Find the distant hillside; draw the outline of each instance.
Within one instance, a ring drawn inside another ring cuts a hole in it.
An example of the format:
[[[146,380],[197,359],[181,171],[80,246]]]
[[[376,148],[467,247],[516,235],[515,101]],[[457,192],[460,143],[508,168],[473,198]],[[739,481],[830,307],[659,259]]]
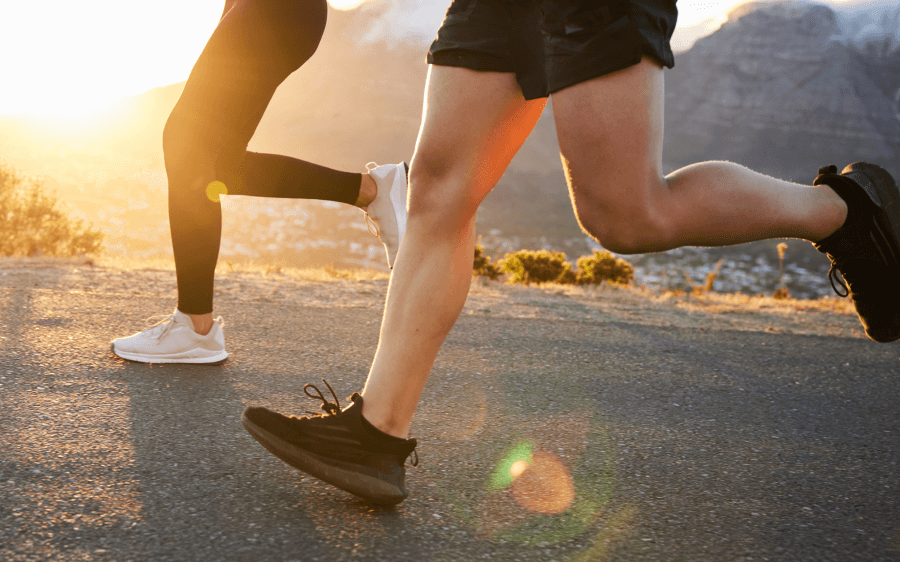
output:
[[[812,180],[818,167],[832,162],[841,166],[860,159],[881,163],[894,174],[900,173],[900,121],[897,114],[900,97],[900,47],[882,40],[857,46],[839,41],[841,32],[834,10],[815,4],[789,3],[781,4],[749,4],[735,9],[719,31],[697,42],[691,50],[681,55],[667,78],[665,155],[673,167],[707,159],[733,160],[767,173],[804,182]],[[885,52],[885,44],[894,46]]]
[[[873,159],[900,177],[900,41],[897,36],[900,8],[883,9],[875,22],[856,11],[842,20],[831,8],[803,2],[749,4],[736,9],[722,27],[676,58],[676,67],[666,74],[666,138],[664,156],[667,170],[707,159],[731,160],[779,177],[809,183],[820,165]],[[419,125],[427,66],[423,46],[393,41],[390,29],[373,25],[370,12],[330,12],[327,32],[316,55],[280,87],[250,146],[252,150],[282,153],[347,170],[362,170],[366,161],[395,162],[411,158]],[[146,254],[169,250],[160,131],[183,86],[175,83],[119,102],[80,124],[0,117],[0,157],[25,174],[40,175],[88,218],[104,223],[112,251]],[[503,247],[556,247],[575,258],[591,248],[573,218],[560,164],[552,114],[547,111],[499,184],[478,213],[479,232],[492,253]],[[270,257],[306,264],[333,261],[378,267],[382,262],[380,246],[366,233],[356,209],[313,202],[285,202],[231,197],[226,205],[223,256]],[[649,278],[676,283],[684,270],[702,280],[700,265],[723,257],[737,269],[773,268],[774,244],[770,242],[694,252],[688,265],[684,252],[632,258]],[[827,261],[807,244],[792,243],[787,260],[809,273],[827,269]]]

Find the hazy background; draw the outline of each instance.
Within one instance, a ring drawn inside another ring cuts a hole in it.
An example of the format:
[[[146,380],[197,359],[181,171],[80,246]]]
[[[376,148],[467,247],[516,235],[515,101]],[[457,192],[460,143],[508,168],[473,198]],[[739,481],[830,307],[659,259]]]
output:
[[[0,90],[0,159],[24,175],[41,178],[60,195],[74,215],[96,222],[105,231],[108,254],[144,257],[170,254],[161,145],[161,128],[195,59],[218,20],[223,2],[162,0],[146,6],[92,0],[76,4],[39,0],[0,8],[0,50],[6,87]],[[671,169],[706,159],[729,159],[787,179],[810,183],[820,165],[864,159],[880,163],[900,177],[900,7],[894,2],[757,2],[737,7],[740,2],[681,2],[676,38],[676,68],[667,74],[665,163]],[[426,67],[424,55],[446,9],[445,1],[371,0],[345,10],[331,9],[325,37],[316,55],[280,87],[250,149],[286,154],[351,171],[361,171],[366,161],[395,162],[410,158],[418,128]],[[367,234],[359,210],[334,204],[225,197],[222,259],[276,260],[294,265],[334,264],[384,267],[382,246]],[[510,249],[548,247],[565,251],[573,260],[593,247],[576,226],[567,198],[551,116],[546,114],[480,212],[477,224],[491,255]],[[683,286],[685,272],[699,283],[719,258],[725,260],[717,289],[768,292],[777,281],[776,241],[720,249],[686,249],[630,259],[638,266],[638,282],[659,286]],[[791,294],[816,297],[830,290],[823,274],[828,262],[802,241],[790,241],[786,262]]]
[[[121,97],[137,94],[159,86],[183,81],[217,23],[224,5],[224,0],[160,0],[144,5],[114,0],[83,0],[79,2],[60,0],[31,0],[27,2],[5,2],[0,9],[0,59],[3,63],[5,88],[0,89],[0,114],[31,112],[72,112],[97,107]],[[425,49],[436,34],[449,0],[329,0],[331,7],[353,11],[368,21],[362,34],[353,38],[354,43],[382,40],[407,43]],[[689,48],[693,41],[719,27],[733,7],[744,2],[737,0],[699,2],[682,0],[678,3],[679,19],[673,46],[677,51]],[[869,10],[874,6],[896,4],[887,0],[826,0],[821,3],[839,8],[844,12]]]

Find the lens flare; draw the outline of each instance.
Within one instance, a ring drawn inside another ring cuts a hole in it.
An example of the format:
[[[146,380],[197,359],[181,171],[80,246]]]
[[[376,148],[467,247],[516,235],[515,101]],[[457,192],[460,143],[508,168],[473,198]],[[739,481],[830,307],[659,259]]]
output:
[[[220,181],[214,181],[209,183],[206,189],[206,194],[209,200],[215,203],[220,203],[220,195],[226,194],[228,193],[226,185]]]
[[[534,444],[528,441],[524,441],[515,445],[498,464],[491,476],[489,487],[490,490],[501,490],[509,487],[513,482],[517,475],[513,473],[513,467],[527,466],[533,456]]]
[[[569,471],[556,455],[548,452],[537,450],[534,443],[529,441],[523,441],[516,444],[498,464],[492,476],[489,486],[491,490],[508,490],[516,504],[527,511],[538,514],[559,514],[567,510],[572,504],[575,498],[575,486]]]
[[[528,463],[520,460],[513,463],[510,469],[510,473],[513,479],[514,479],[521,475],[528,467]]]
[[[481,431],[488,414],[488,402],[483,391],[474,384],[462,384],[458,389],[460,396],[464,393],[470,397],[469,402],[470,408],[464,409],[465,413],[461,415],[461,409],[457,407],[454,399],[442,404],[432,404],[428,406],[430,414],[440,418],[440,423],[435,429],[439,439],[452,442],[468,440]]]
[[[516,503],[524,509],[531,512],[546,515],[563,513],[571,506],[575,496],[575,490],[571,475],[559,459],[553,454],[539,451],[534,454],[530,463],[522,463],[522,472],[514,479],[511,489],[511,494]],[[512,466],[517,467],[521,463],[516,463]]]
[[[537,546],[562,543],[588,533],[602,518],[608,520],[617,483],[615,457],[604,419],[588,409],[578,408],[555,415],[496,414],[492,408],[491,424],[485,424],[470,456],[454,460],[458,468],[442,478],[437,488],[456,518],[463,524],[470,527],[481,540],[502,540],[521,545]],[[492,469],[481,490],[471,491],[472,462],[484,459],[492,463]],[[600,536],[602,540],[629,532],[630,526],[611,534],[605,530]],[[591,549],[592,553],[598,552],[603,556],[578,559],[582,562],[604,559],[606,550]]]

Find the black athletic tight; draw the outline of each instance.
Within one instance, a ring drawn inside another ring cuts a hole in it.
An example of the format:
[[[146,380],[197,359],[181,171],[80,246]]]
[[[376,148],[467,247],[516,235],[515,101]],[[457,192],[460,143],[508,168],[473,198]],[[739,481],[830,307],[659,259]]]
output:
[[[182,94],[164,128],[163,144],[169,188],[169,214],[178,286],[178,309],[189,314],[212,313],[213,280],[221,236],[221,207],[207,196],[207,186],[214,181],[224,182],[228,194],[286,198],[323,199],[353,204],[359,196],[361,174],[337,171],[285,156],[247,152],[246,148],[271,98],[279,84],[315,52],[325,27],[327,9],[326,0],[232,0],[191,72]]]

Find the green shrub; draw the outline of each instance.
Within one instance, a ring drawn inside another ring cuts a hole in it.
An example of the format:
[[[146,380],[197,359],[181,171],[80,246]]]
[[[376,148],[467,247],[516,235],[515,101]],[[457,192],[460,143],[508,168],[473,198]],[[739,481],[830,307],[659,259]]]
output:
[[[492,280],[496,280],[501,275],[501,271],[496,265],[491,263],[491,258],[484,255],[484,248],[480,244],[475,246],[474,252],[473,271],[473,275],[484,276]]]
[[[12,170],[0,163],[0,256],[29,256],[36,255],[69,256],[99,253],[102,243],[102,235],[100,231],[83,226],[82,221],[70,218],[57,208],[58,199],[46,192],[42,183],[37,181],[26,182]]]
[[[494,280],[502,273],[508,274],[508,282],[525,284],[551,282],[563,284],[599,284],[604,281],[615,284],[628,284],[634,280],[633,266],[625,260],[617,257],[606,251],[594,251],[593,255],[580,257],[577,261],[578,271],[574,270],[571,263],[567,261],[564,253],[553,250],[520,250],[507,254],[498,262],[499,268],[490,263],[490,258],[486,257],[482,246],[476,244],[473,267],[474,274],[487,276]]]
[[[571,268],[572,264],[566,260],[565,254],[557,251],[540,250],[536,251],[520,250],[513,253],[507,253],[500,263],[500,270],[509,275],[508,282],[525,284],[546,282],[569,283],[575,282],[576,277]]]
[[[583,256],[576,261],[579,269],[577,279],[578,284],[599,284],[603,281],[615,284],[628,284],[633,280],[634,276],[633,268],[630,263],[613,255],[607,251],[602,251],[595,250],[592,256]]]

